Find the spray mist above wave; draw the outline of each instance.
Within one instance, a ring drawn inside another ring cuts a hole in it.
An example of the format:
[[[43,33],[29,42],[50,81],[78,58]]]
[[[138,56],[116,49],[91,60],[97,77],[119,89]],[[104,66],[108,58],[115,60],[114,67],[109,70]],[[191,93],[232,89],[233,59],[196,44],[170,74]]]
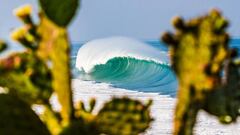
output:
[[[76,66],[80,71],[84,72],[87,79],[96,81],[101,82],[106,82],[118,87],[134,90],[137,90],[147,92],[158,92],[163,94],[167,94],[174,95],[176,88],[177,84],[175,76],[172,70],[168,65],[169,61],[168,59],[167,52],[157,49],[149,45],[133,39],[124,37],[113,37],[109,38],[94,40],[89,42],[85,44],[79,49],[76,61]]]

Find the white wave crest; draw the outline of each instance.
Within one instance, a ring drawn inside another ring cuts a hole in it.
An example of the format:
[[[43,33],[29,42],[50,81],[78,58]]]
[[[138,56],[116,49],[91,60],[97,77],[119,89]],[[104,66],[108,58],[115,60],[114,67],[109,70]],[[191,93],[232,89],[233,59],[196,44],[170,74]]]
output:
[[[169,63],[167,52],[161,51],[149,45],[134,39],[125,37],[111,37],[109,38],[99,39],[93,40],[85,44],[79,49],[76,62],[76,66],[79,70],[83,70],[88,73],[92,70],[95,65],[101,64],[105,64],[109,60],[116,57],[129,57],[141,60],[150,60],[158,63],[162,63],[166,64]]]

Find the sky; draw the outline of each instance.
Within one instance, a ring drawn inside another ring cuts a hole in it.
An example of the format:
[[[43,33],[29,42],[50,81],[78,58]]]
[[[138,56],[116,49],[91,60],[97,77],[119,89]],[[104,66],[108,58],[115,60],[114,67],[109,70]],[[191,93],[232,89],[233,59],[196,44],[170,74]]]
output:
[[[69,28],[71,41],[78,42],[86,41],[98,38],[102,38],[112,36],[126,36],[144,40],[148,40],[159,39],[160,35],[165,31],[173,30],[170,21],[173,16],[180,15],[187,19],[197,15],[201,15],[207,12],[213,7],[221,9],[225,16],[231,21],[229,29],[230,34],[235,37],[240,37],[240,18],[239,9],[240,1],[238,0],[82,0],[81,7]],[[12,15],[12,10],[24,4],[29,3],[34,6],[34,14],[36,14],[38,9],[37,0],[0,0],[0,38],[7,39],[8,41],[9,33],[15,28],[21,26],[21,23]],[[37,20],[36,15],[34,20]]]

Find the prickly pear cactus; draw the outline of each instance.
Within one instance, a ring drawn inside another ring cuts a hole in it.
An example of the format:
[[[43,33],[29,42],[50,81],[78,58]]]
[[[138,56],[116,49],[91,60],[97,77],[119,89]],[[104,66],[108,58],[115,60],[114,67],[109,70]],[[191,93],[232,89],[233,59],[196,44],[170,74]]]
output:
[[[43,10],[47,17],[59,26],[66,27],[71,21],[76,12],[77,9],[79,5],[79,0],[39,0],[39,2]]]
[[[18,96],[30,104],[43,104],[48,103],[48,101],[52,93],[51,80],[51,74],[44,62],[42,61],[33,54],[31,53],[25,52],[23,53],[19,53],[13,54],[6,58],[0,60],[0,75],[1,73],[0,82],[0,86],[8,88],[10,93]]]
[[[221,86],[218,87],[213,93],[208,95],[205,106],[202,108],[204,109],[211,114],[218,116],[220,122],[224,124],[228,124],[234,122],[236,122],[238,117],[240,114],[240,84],[239,86],[240,75],[239,71],[240,67],[240,62],[238,59],[234,59],[234,57],[231,57],[226,60],[224,67],[224,71],[225,75],[223,79],[222,80]]]
[[[7,47],[7,45],[4,41],[0,40],[0,52],[3,52]]]
[[[239,101],[233,99],[237,96],[233,96],[235,92],[239,93],[238,87],[239,75],[237,71],[238,67],[231,62],[227,62],[225,73],[229,75],[224,77],[226,80],[224,84],[220,75],[223,68],[223,64],[225,64],[230,53],[228,50],[228,45],[229,37],[225,30],[228,25],[228,22],[221,14],[218,10],[213,9],[210,13],[204,16],[192,19],[188,21],[184,21],[180,16],[173,19],[173,25],[176,30],[174,34],[168,33],[163,34],[162,41],[169,45],[172,66],[177,75],[179,82],[178,100],[175,112],[174,129],[174,135],[189,135],[193,134],[193,128],[196,120],[197,114],[200,109],[204,109],[212,114],[217,115],[221,121],[227,118],[227,120],[232,119],[232,114],[235,120],[236,117],[236,109],[239,108]],[[227,110],[230,107],[232,111]],[[232,113],[234,109],[235,113]],[[230,116],[225,118],[224,116]],[[232,102],[231,105],[228,103]]]
[[[50,134],[47,128],[42,122],[28,104],[19,99],[15,96],[12,96],[8,94],[0,94],[0,134],[3,135],[50,135]]]
[[[35,134],[70,135],[76,135],[83,134],[87,135],[112,134],[117,134],[134,135],[144,132],[152,120],[149,109],[151,102],[145,105],[138,101],[125,98],[116,98],[106,104],[103,108],[97,115],[93,113],[94,108],[96,103],[96,99],[91,99],[89,103],[89,108],[86,108],[84,104],[80,101],[77,107],[74,108],[72,96],[70,65],[70,44],[67,31],[67,26],[75,13],[78,4],[78,0],[67,0],[69,1],[56,0],[46,1],[40,0],[42,10],[39,15],[40,20],[39,24],[35,24],[31,16],[32,7],[29,5],[16,9],[14,13],[24,24],[21,28],[16,29],[11,35],[12,39],[21,44],[25,49],[24,51],[12,54],[5,58],[0,59],[0,86],[4,88],[0,89],[7,94],[6,96],[19,98],[19,104],[23,102],[27,105],[28,108],[24,107],[20,110],[21,105],[11,107],[20,113],[16,120],[22,120],[21,116],[30,120],[32,117],[30,113],[32,113],[31,106],[39,103],[43,108],[43,112],[36,116],[40,122],[39,123],[39,129],[45,127],[49,128],[40,132],[34,129],[30,134]],[[53,110],[49,100],[52,93],[56,93],[58,99],[61,106],[60,113]],[[7,102],[3,101],[0,105],[4,107],[0,112],[5,118],[5,112],[10,112],[5,121],[0,121],[0,124],[13,119],[8,116],[14,115],[10,108],[5,109],[8,102]],[[5,43],[0,40],[0,52],[4,51],[6,47]],[[35,125],[29,125],[24,121],[22,121],[22,125],[33,129]],[[26,127],[19,126],[18,130],[21,135],[22,128]],[[8,129],[7,128],[6,133],[16,135]],[[25,111],[31,112],[25,114],[21,114]],[[28,135],[27,131],[22,133]],[[2,127],[5,127],[0,125],[0,132]],[[127,114],[122,117],[123,113]],[[5,134],[5,129],[3,130]]]
[[[90,106],[89,110],[87,110],[84,104],[80,103],[79,106],[82,110],[77,111],[76,114],[78,121],[73,122],[70,126],[63,130],[62,135],[76,135],[79,133],[84,133],[84,135],[98,135],[102,134],[113,135],[137,135],[144,132],[149,126],[153,119],[150,115],[150,108],[149,108],[152,102],[151,100],[146,104],[141,103],[137,100],[133,100],[126,97],[122,97],[124,98],[114,98],[110,101],[104,104],[103,108],[96,115],[92,114],[90,110],[94,110],[93,104],[95,104],[95,100],[91,100],[89,104]],[[80,125],[85,125],[84,127]]]
[[[96,118],[96,123],[98,128],[101,133],[103,133],[111,135],[137,135],[145,131],[149,126],[152,119],[150,115],[150,110],[149,108],[151,104],[150,100],[149,103],[145,105],[140,102],[136,100],[132,100],[128,98],[114,98],[112,101],[105,103],[104,107],[101,109]]]
[[[50,60],[52,62],[53,88],[57,94],[58,96],[59,101],[62,107],[62,109],[61,113],[65,124],[68,125],[71,120],[74,116],[73,117],[74,111],[72,97],[71,85],[70,64],[70,45],[67,34],[67,29],[63,27],[60,27],[47,18],[44,14],[41,14],[40,19],[40,24],[38,28],[38,34],[40,35],[41,39],[41,40],[39,44],[39,48],[37,52],[39,57],[46,60]]]
[[[81,119],[78,119],[72,122],[71,123],[68,127],[64,128],[62,132],[61,131],[60,135],[100,135],[100,131],[99,133],[97,128],[92,121],[86,121],[86,119],[79,118]]]
[[[48,104],[48,101],[52,93],[51,78],[51,73],[46,63],[37,56],[35,52],[38,47],[37,43],[38,41],[38,37],[36,34],[36,27],[31,18],[31,6],[27,5],[14,11],[15,15],[24,23],[24,26],[15,30],[11,35],[12,39],[20,43],[24,47],[26,48],[26,51],[12,54],[5,58],[0,59],[0,75],[1,73],[0,82],[0,86],[8,88],[9,93],[16,95],[26,102],[30,104]],[[7,44],[1,41],[1,48],[5,49]]]

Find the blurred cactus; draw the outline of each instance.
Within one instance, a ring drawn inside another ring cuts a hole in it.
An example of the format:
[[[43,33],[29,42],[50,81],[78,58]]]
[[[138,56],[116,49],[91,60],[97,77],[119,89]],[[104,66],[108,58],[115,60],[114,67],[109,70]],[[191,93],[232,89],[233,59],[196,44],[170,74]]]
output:
[[[145,131],[149,126],[153,119],[150,115],[150,106],[152,101],[150,100],[147,104],[143,104],[140,102],[136,100],[132,100],[128,98],[124,97],[122,98],[114,98],[110,101],[104,104],[103,108],[99,111],[97,115],[91,114],[91,112],[86,110],[86,107],[80,101],[79,105],[81,109],[85,108],[83,112],[82,110],[77,111],[76,116],[78,120],[72,123],[69,127],[64,129],[62,134],[65,135],[75,135],[81,133],[85,135],[98,135],[102,134],[113,135],[137,135]],[[93,110],[91,106],[92,103],[96,101],[90,100],[89,104],[90,106],[90,110]],[[81,125],[86,125],[82,128]]]
[[[213,93],[208,95],[207,100],[206,99],[207,104],[204,105],[203,108],[204,109],[211,114],[218,116],[220,122],[224,124],[228,124],[234,122],[236,122],[238,116],[240,116],[240,92],[239,87],[240,74],[239,72],[240,64],[239,60],[235,59],[232,56],[225,61],[225,64],[224,71],[225,75],[223,79],[222,77],[221,87],[216,88]]]
[[[7,45],[4,41],[0,40],[0,53],[4,51],[5,49],[6,51]]]
[[[24,22],[22,23],[29,24],[33,24],[31,17],[32,9],[31,5],[26,5],[23,7],[21,7],[14,10],[14,12],[15,16],[16,16],[22,21]]]
[[[24,46],[25,47],[31,50],[36,50],[38,46],[37,45],[36,40],[36,36],[35,36],[28,32],[30,31],[29,28],[31,27],[27,27],[25,26],[17,29],[13,32],[12,31],[11,38],[14,40],[18,42]]]
[[[199,109],[203,109],[210,113],[219,117],[219,120],[225,123],[229,123],[236,120],[237,116],[239,115],[240,103],[239,78],[240,76],[238,71],[239,67],[234,61],[231,56],[236,56],[236,52],[232,54],[228,49],[229,35],[225,32],[229,22],[224,18],[218,10],[214,9],[208,14],[204,16],[185,21],[180,17],[174,18],[172,22],[176,30],[175,34],[169,33],[164,33],[161,40],[170,46],[170,55],[173,68],[177,75],[179,80],[178,102],[176,107],[174,124],[175,128],[174,133],[176,135],[189,135],[193,134],[193,129]],[[224,76],[222,78],[221,73],[225,66]]]
[[[31,109],[29,105],[16,97],[17,96],[12,96],[8,94],[0,94],[0,134],[3,135],[50,135],[50,134],[47,128],[42,122],[32,109]]]
[[[53,78],[53,88],[57,94],[58,98],[59,101],[62,107],[62,109],[61,114],[64,121],[62,122],[66,125],[68,125],[70,121],[74,119],[74,111],[72,97],[71,85],[70,66],[70,44],[68,40],[67,28],[60,27],[55,24],[50,20],[42,13],[40,16],[40,24],[38,27],[38,35],[39,33],[41,39],[39,43],[39,49],[37,50],[38,56],[46,61],[51,61],[52,63],[52,68],[51,70]]]
[[[76,12],[77,9],[79,5],[79,0],[45,0],[39,0],[39,2],[46,16],[52,21],[59,26],[66,27],[71,21]]]
[[[52,92],[51,81],[51,74],[45,63],[38,58],[32,53],[26,52],[22,52],[24,53],[17,53],[13,54],[6,58],[0,60],[0,75],[1,73],[0,82],[0,86],[8,88],[10,93],[18,96],[30,104],[47,104]]]
[[[150,115],[150,110],[149,108],[151,104],[149,104],[151,101],[148,104],[144,105],[140,102],[136,100],[132,100],[128,98],[116,98],[111,101],[107,103],[105,103],[104,107],[101,109],[96,118],[96,123],[99,130],[102,133],[113,135],[137,135],[140,133],[144,132],[149,126],[152,119]]]
[[[115,98],[104,105],[104,107],[96,114],[93,113],[96,102],[95,98],[90,100],[88,108],[80,101],[77,107],[74,108],[71,85],[70,62],[70,43],[68,38],[67,27],[76,12],[78,5],[78,0],[70,0],[66,1],[60,0],[54,0],[48,1],[44,0],[40,0],[41,10],[39,14],[39,18],[40,23],[35,24],[31,16],[32,9],[30,5],[24,6],[15,10],[14,14],[23,22],[23,26],[15,30],[11,35],[12,39],[21,44],[26,50],[22,52],[14,53],[4,58],[0,59],[0,86],[4,89],[5,95],[0,94],[0,108],[2,108],[0,115],[0,133],[7,133],[15,135],[12,131],[7,131],[11,128],[17,129],[13,131],[19,131],[19,135],[37,134],[70,135],[77,135],[81,134],[88,135],[113,134],[136,135],[145,131],[148,127],[152,119],[150,115],[150,102],[146,105],[136,100],[132,100],[127,98]],[[52,93],[56,93],[61,107],[60,112],[55,112],[49,102]],[[35,104],[43,105],[43,112],[37,116],[30,108]],[[15,109],[19,116],[13,118],[18,121],[19,127],[14,127],[12,120],[11,115],[15,115],[11,109]],[[0,53],[6,48],[6,43],[0,40]],[[2,117],[6,117],[4,123],[11,124],[5,129],[2,123]],[[34,128],[30,131],[26,131],[25,128]],[[16,103],[11,99],[16,96]],[[22,117],[27,118],[28,122],[24,121]],[[30,125],[29,121],[36,122]],[[9,104],[11,108],[7,108]],[[38,125],[40,127],[34,127]]]

